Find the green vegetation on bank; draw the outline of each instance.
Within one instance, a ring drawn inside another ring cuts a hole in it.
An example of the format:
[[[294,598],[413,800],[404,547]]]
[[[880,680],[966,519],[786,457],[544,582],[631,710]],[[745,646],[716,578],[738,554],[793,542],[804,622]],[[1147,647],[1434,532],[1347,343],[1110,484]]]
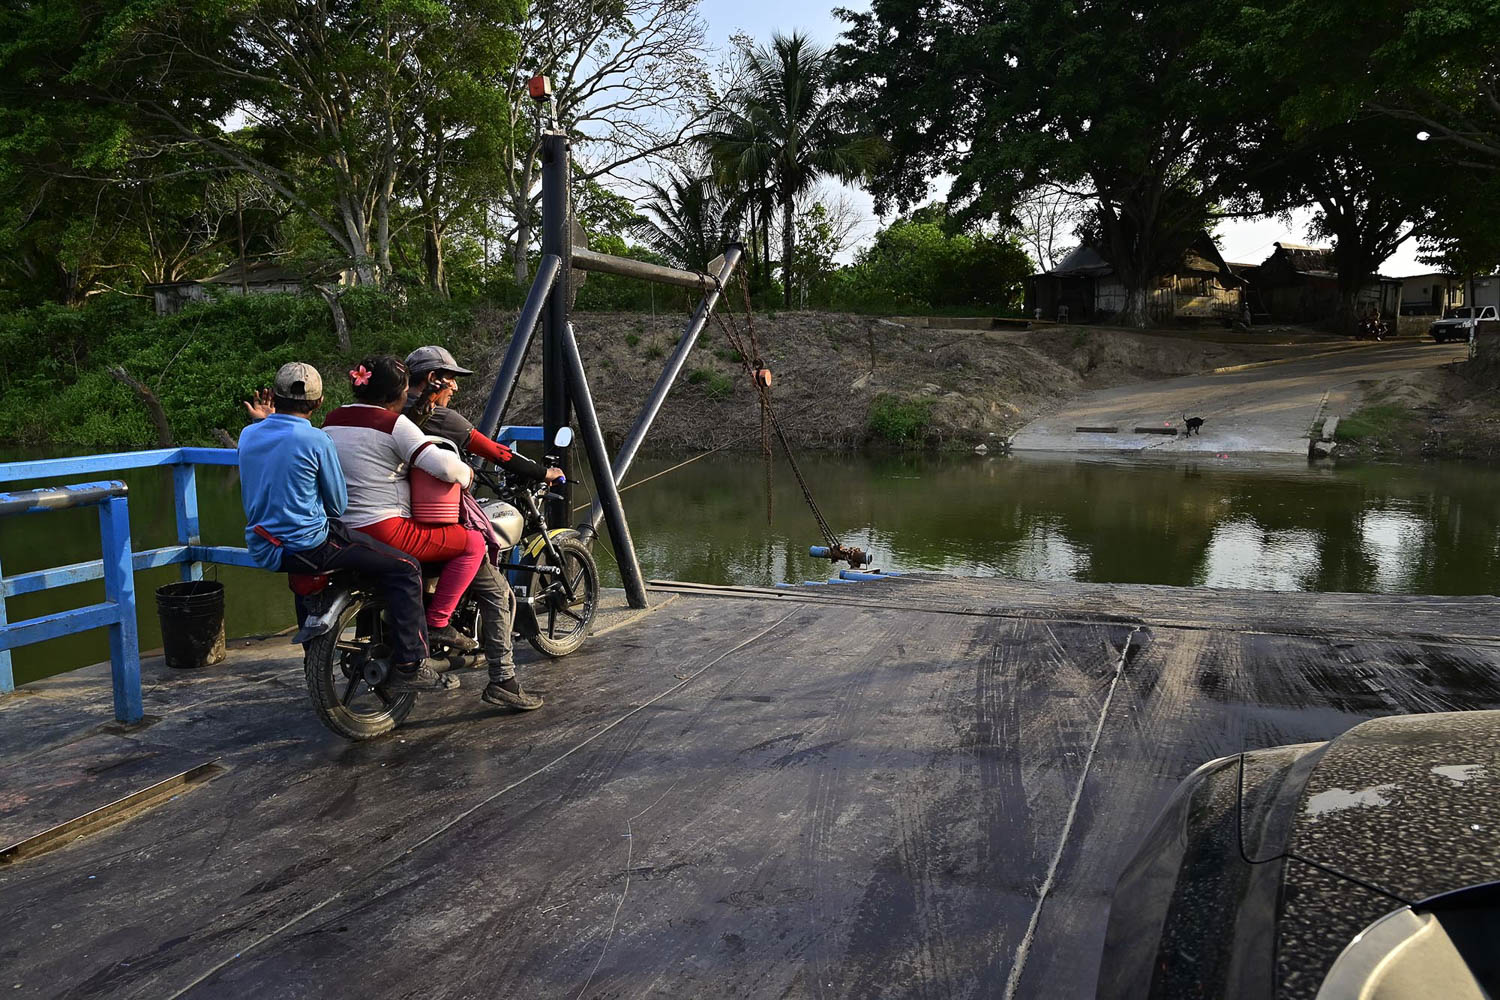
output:
[[[1336,433],[1340,440],[1355,441],[1384,440],[1399,438],[1408,434],[1420,420],[1419,415],[1404,405],[1391,403],[1369,405],[1359,408],[1340,421]]]
[[[919,443],[924,438],[932,416],[933,401],[922,399],[903,399],[890,393],[883,393],[876,396],[870,404],[868,418],[868,432],[872,438],[899,445]]]
[[[425,343],[452,343],[473,327],[474,307],[416,292],[403,297],[356,288],[342,298],[355,350],[347,357],[339,351],[328,307],[318,298],[288,295],[236,296],[188,308],[173,316],[157,317],[141,299],[102,297],[79,309],[47,305],[0,315],[0,441],[21,445],[99,449],[139,447],[156,440],[146,408],[132,390],[110,375],[108,368],[118,366],[147,386],[162,402],[178,444],[211,444],[215,427],[234,430],[244,423],[236,402],[269,383],[277,367],[290,360],[308,360],[327,372],[368,353],[388,352],[402,355]],[[329,404],[343,402],[348,390],[343,380],[328,379]]]

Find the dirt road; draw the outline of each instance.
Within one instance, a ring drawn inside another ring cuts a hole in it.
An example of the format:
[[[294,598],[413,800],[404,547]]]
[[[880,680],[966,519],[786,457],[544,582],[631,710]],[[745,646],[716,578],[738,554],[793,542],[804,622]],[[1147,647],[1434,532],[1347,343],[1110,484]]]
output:
[[[1346,414],[1360,403],[1359,383],[1431,368],[1466,357],[1466,346],[1404,341],[1345,350],[1333,355],[1270,363],[1234,370],[1128,385],[1084,393],[1050,414],[1023,427],[1012,440],[1013,449],[1039,451],[1147,451],[1226,453],[1306,453],[1309,430],[1321,415]],[[1200,434],[1182,435],[1184,416],[1204,418]],[[1137,432],[1137,428],[1177,429],[1178,435]]]

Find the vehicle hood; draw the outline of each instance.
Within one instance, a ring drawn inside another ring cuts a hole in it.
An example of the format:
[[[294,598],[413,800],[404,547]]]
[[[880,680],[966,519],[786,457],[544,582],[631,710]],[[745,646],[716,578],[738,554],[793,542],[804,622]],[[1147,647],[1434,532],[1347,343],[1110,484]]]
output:
[[[1433,322],[1432,326],[1466,326],[1476,322],[1476,320],[1464,318],[1445,318]]]
[[[1500,711],[1401,716],[1374,720],[1358,725],[1330,743],[1309,776],[1298,802],[1288,853],[1411,902],[1473,884],[1500,879],[1500,852],[1495,848],[1500,831]]]

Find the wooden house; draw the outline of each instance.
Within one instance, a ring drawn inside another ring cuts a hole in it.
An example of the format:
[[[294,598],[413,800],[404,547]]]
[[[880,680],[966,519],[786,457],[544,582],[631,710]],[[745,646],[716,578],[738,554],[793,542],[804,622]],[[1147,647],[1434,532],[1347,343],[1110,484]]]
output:
[[[1026,311],[1031,316],[1063,322],[1103,322],[1118,314],[1125,306],[1127,290],[1099,249],[1084,244],[1070,253],[1053,270],[1031,276],[1026,283]],[[1184,321],[1230,322],[1239,314],[1241,279],[1230,270],[1210,235],[1202,232],[1171,272],[1157,276],[1149,295],[1148,308],[1155,322]]]
[[[298,294],[315,284],[347,285],[353,282],[353,271],[333,271],[314,281],[302,273],[274,261],[248,262],[242,269],[238,261],[210,278],[148,285],[147,290],[153,295],[157,315],[177,313],[189,302],[210,300],[223,295],[255,294]]]
[[[1330,321],[1338,315],[1340,304],[1339,279],[1331,249],[1278,241],[1271,256],[1251,271],[1241,273],[1246,280],[1246,300],[1254,317],[1281,323],[1318,323]],[[1374,307],[1390,323],[1400,314],[1403,280],[1376,275],[1367,281],[1356,296],[1356,311],[1363,312]]]

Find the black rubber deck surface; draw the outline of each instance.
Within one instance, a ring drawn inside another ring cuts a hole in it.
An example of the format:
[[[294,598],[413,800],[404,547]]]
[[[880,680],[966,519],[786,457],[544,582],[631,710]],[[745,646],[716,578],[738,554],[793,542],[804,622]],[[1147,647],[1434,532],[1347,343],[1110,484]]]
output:
[[[162,753],[162,769],[218,758],[228,773],[129,822],[47,855],[0,868],[0,987],[16,997],[1089,997],[1114,879],[1174,784],[1205,760],[1245,749],[1326,739],[1375,714],[1500,707],[1500,603],[1493,599],[1355,598],[906,578],[864,585],[736,595],[689,594],[562,661],[529,665],[526,682],[549,700],[541,712],[510,716],[481,705],[475,676],[457,696],[426,697],[396,736],[352,746],[321,729],[305,702],[300,663],[282,640],[241,648],[216,675],[160,678],[147,695],[156,724],[133,734],[106,732],[108,684],[81,671],[0,703],[0,761],[8,775],[38,775],[44,754],[75,761],[79,740],[118,740],[107,761]]]

